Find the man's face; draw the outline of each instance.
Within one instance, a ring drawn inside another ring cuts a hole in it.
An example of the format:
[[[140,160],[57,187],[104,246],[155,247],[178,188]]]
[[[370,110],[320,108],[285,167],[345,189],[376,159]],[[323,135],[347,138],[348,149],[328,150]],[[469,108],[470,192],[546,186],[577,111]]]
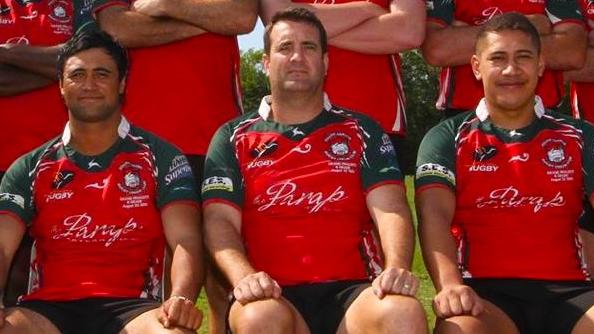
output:
[[[97,122],[109,119],[119,110],[120,96],[124,91],[124,80],[119,81],[117,65],[111,56],[104,50],[100,48],[93,48],[78,53],[66,60],[60,87],[63,98],[72,118],[85,122]]]
[[[485,97],[488,103],[493,107],[499,110],[506,110],[515,111],[523,109],[530,109],[534,102],[534,95],[538,80],[544,70],[544,61],[533,44],[528,34],[520,31],[507,30],[505,31],[488,33],[478,45],[477,50],[478,54],[472,57],[471,64],[475,77],[483,82]]]
[[[310,24],[288,21],[281,21],[276,24],[270,33],[270,55],[264,55],[264,67],[269,76],[270,83],[273,91],[312,92],[321,90],[328,65],[328,59],[327,54],[322,53],[319,34],[316,28]]]

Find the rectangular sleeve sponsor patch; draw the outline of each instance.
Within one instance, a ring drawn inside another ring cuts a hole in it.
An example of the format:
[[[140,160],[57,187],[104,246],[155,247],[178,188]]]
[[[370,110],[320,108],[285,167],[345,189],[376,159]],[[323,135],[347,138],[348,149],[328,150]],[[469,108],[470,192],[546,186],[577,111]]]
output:
[[[445,179],[449,183],[455,187],[456,182],[454,173],[450,170],[444,166],[438,164],[432,163],[427,163],[421,165],[417,167],[416,174],[416,179],[418,180],[425,177],[437,177]]]
[[[205,179],[202,185],[202,193],[207,193],[205,192],[216,190],[220,190],[229,192],[233,192],[234,187],[231,178],[227,177],[213,176]]]
[[[5,193],[0,193],[0,205],[2,202],[6,202],[15,204],[24,210],[25,206],[25,202],[23,197],[17,194]]]

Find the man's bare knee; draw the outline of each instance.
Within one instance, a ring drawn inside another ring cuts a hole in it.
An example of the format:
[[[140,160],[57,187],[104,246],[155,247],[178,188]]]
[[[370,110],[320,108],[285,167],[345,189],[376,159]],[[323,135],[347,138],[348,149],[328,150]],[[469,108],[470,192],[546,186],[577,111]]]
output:
[[[234,333],[292,333],[295,326],[295,320],[290,307],[286,302],[278,299],[269,299],[258,301],[242,305],[236,301],[232,306],[229,318],[230,327]]]
[[[5,310],[5,314],[6,314],[4,326],[0,330],[0,334],[35,334],[39,333],[50,334],[60,334],[59,330],[45,317],[37,313],[27,309],[17,307],[13,308],[9,308]]]

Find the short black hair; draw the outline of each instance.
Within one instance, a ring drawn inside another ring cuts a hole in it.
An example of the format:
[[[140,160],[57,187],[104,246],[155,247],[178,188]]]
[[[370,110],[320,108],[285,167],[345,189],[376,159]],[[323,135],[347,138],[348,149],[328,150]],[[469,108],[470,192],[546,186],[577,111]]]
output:
[[[120,81],[127,76],[129,62],[127,52],[121,45],[112,39],[109,35],[104,32],[96,30],[97,31],[83,32],[75,35],[62,47],[58,55],[57,64],[58,79],[61,81],[63,76],[64,66],[67,60],[76,54],[89,49],[98,48],[105,50],[106,53],[111,56],[117,65],[118,70],[118,74]]]
[[[305,23],[315,27],[319,33],[321,49],[323,53],[327,53],[327,34],[323,25],[317,16],[311,11],[305,8],[297,7],[289,7],[287,9],[277,12],[272,18],[269,24],[265,27],[264,38],[264,48],[265,54],[270,54],[271,45],[270,40],[270,35],[273,28],[278,22],[287,21]]]
[[[524,33],[529,36],[539,55],[541,51],[541,43],[540,36],[536,28],[523,14],[516,12],[509,12],[499,15],[498,15],[488,21],[488,22],[481,26],[475,42],[475,52],[478,53],[478,46],[480,41],[485,38],[488,33],[507,31],[519,31]]]

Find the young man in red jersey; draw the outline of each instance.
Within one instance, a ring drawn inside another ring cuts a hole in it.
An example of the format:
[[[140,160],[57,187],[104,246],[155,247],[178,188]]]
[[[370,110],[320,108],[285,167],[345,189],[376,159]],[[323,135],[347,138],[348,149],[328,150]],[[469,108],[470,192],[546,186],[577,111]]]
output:
[[[442,67],[439,94],[436,104],[437,109],[444,112],[444,118],[476,107],[483,95],[482,84],[474,78],[469,61],[474,51],[474,42],[481,26],[496,16],[509,12],[519,12],[526,16],[537,28],[542,44],[542,54],[545,60],[546,70],[540,78],[536,93],[541,97],[546,108],[558,108],[564,95],[563,71],[581,68],[585,59],[585,35],[582,18],[578,10],[577,0],[537,0],[533,1],[499,0],[427,0],[427,25],[426,38],[422,47],[423,54],[427,62],[432,65]]]
[[[4,334],[23,333],[151,333],[194,333],[201,323],[201,313],[193,306],[201,286],[202,273],[201,242],[198,205],[191,168],[185,156],[171,145],[149,133],[133,126],[121,115],[120,106],[124,91],[128,64],[126,52],[105,34],[94,33],[77,36],[67,43],[60,54],[58,64],[61,94],[68,109],[69,120],[61,135],[20,158],[9,168],[0,186],[0,290],[4,288],[7,271],[17,246],[27,229],[35,242],[30,268],[29,292],[23,295],[15,307],[0,310],[0,332]],[[167,245],[172,250],[171,279],[171,294],[163,299],[164,256]]]
[[[546,109],[535,91],[545,66],[538,32],[526,17],[517,13],[507,13],[491,19],[479,30],[471,62],[473,74],[484,86],[484,97],[475,109],[448,119],[430,130],[423,140],[418,155],[416,181],[421,241],[425,261],[437,291],[433,304],[437,318],[436,333],[521,333],[525,334],[592,333],[594,329],[594,292],[585,261],[593,262],[592,253],[584,258],[579,233],[584,197],[594,203],[594,128],[589,124]],[[592,222],[584,222],[582,228],[593,231]],[[586,249],[591,253],[591,238],[588,234]]]
[[[394,149],[388,137],[370,117],[333,106],[323,91],[324,77],[329,65],[324,27],[312,12],[302,8],[294,8],[276,14],[266,29],[264,67],[270,78],[271,95],[264,98],[259,110],[229,122],[219,129],[209,147],[203,191],[206,242],[215,260],[234,287],[228,321],[231,331],[238,333],[426,333],[424,310],[414,296],[419,283],[410,270],[413,247],[411,218]],[[381,248],[374,240],[372,231],[374,222],[379,230]]]

